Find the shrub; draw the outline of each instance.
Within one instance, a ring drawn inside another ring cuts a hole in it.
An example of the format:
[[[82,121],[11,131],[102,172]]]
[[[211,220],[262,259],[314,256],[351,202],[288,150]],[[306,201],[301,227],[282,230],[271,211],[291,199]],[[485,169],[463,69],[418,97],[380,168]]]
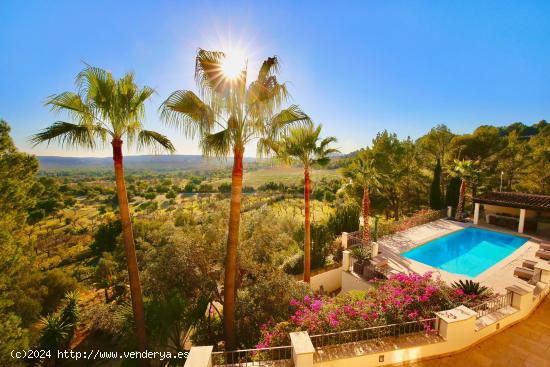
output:
[[[198,187],[197,192],[202,193],[210,193],[214,191],[213,185],[204,183]]]
[[[117,242],[118,237],[122,231],[122,226],[120,220],[116,219],[112,219],[105,223],[100,225],[94,236],[94,241],[90,247],[93,253],[97,256],[101,255],[104,252],[111,252],[115,249]]]
[[[230,193],[231,191],[231,184],[229,183],[223,183],[218,186],[218,191],[221,193]]]
[[[192,215],[183,211],[179,211],[175,216],[174,223],[176,226],[180,227],[194,224],[194,220]]]
[[[262,326],[261,338],[257,346],[259,348],[284,345],[288,345],[289,341],[288,333],[295,331],[307,331],[311,335],[370,327],[432,318],[434,312],[445,310],[464,304],[471,306],[481,303],[487,298],[469,295],[456,290],[439,280],[432,279],[432,273],[427,273],[423,275],[413,274],[403,274],[391,275],[386,281],[378,281],[373,288],[363,294],[359,293],[332,298],[315,298],[308,295],[302,299],[294,299],[289,302],[293,309],[293,314],[285,321],[275,324],[271,323]],[[430,331],[430,324],[424,324],[425,330]]]
[[[244,186],[242,190],[243,193],[251,193],[255,192],[255,191],[254,187],[250,186]]]
[[[488,292],[489,288],[481,285],[479,282],[475,282],[471,280],[460,280],[451,284],[453,288],[461,290],[464,294],[469,295],[482,296]]]
[[[41,283],[47,290],[47,293],[42,300],[42,313],[44,314],[52,312],[58,307],[62,299],[67,293],[75,290],[78,284],[75,278],[60,269],[53,269],[46,273]]]
[[[154,200],[156,198],[157,194],[154,192],[147,192],[145,195],[145,199],[150,200]]]
[[[195,192],[198,186],[192,183],[187,183],[184,187],[183,191],[188,193]]]

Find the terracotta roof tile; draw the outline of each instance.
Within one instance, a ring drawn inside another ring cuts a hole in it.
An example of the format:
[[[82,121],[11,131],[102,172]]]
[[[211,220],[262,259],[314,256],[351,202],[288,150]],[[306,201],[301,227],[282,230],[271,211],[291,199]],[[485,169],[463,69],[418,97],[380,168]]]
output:
[[[474,202],[485,204],[490,204],[511,207],[545,211],[550,211],[550,196],[515,192],[488,192],[474,198]]]

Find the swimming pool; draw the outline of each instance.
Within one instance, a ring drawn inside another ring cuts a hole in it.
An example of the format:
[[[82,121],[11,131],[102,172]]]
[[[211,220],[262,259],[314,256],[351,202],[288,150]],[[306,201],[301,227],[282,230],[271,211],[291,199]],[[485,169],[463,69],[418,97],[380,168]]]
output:
[[[498,262],[505,258],[528,241],[528,238],[517,236],[471,227],[444,236],[401,254],[401,256],[453,273],[473,277],[477,276]]]

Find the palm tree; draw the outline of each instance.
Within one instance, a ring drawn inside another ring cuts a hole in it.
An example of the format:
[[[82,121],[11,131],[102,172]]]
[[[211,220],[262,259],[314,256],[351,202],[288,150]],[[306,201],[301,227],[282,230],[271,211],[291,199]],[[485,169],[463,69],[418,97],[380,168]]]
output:
[[[41,350],[46,350],[51,351],[51,357],[43,361],[43,366],[56,366],[58,360],[57,355],[57,350],[65,350],[70,342],[71,335],[74,331],[74,325],[66,322],[61,315],[51,314],[40,319],[40,323],[42,327],[41,333],[38,341],[38,345]]]
[[[295,104],[285,109],[280,109],[288,97],[286,85],[278,81],[276,75],[280,66],[277,57],[270,57],[263,62],[256,80],[247,85],[247,69],[245,61],[237,76],[231,76],[227,73],[228,59],[225,53],[200,49],[196,57],[195,77],[201,97],[188,90],[174,91],[161,106],[161,117],[166,123],[180,127],[185,135],[189,137],[200,136],[200,148],[205,156],[226,157],[233,153],[232,183],[225,264],[223,318],[227,350],[235,348],[236,344],[235,321],[234,317],[236,296],[237,252],[239,237],[241,199],[243,172],[243,157],[246,144],[256,139],[258,140],[257,150],[260,155],[271,151],[270,142],[278,139],[282,133],[291,125],[311,121]]]
[[[133,73],[127,73],[121,79],[115,80],[110,72],[87,65],[76,77],[76,92],[66,92],[48,97],[46,104],[55,112],[66,112],[73,122],[58,121],[32,137],[31,142],[35,145],[44,142],[58,141],[62,146],[81,147],[93,149],[105,143],[110,136],[112,146],[118,202],[128,269],[131,295],[137,335],[138,346],[142,351],[146,349],[146,342],[143,303],[131,220],[124,177],[122,146],[124,137],[129,144],[137,143],[138,148],[149,147],[175,152],[174,147],[167,137],[156,132],[143,129],[142,121],[144,117],[144,102],[150,98],[155,91],[149,87],[140,88],[135,84]]]
[[[369,214],[370,208],[370,203],[369,190],[377,189],[380,185],[380,181],[382,176],[378,171],[374,163],[374,159],[370,157],[370,153],[365,150],[360,152],[356,159],[344,170],[344,176],[351,179],[355,183],[361,186],[363,190],[362,206],[363,226],[363,236],[362,240],[363,244],[367,244],[370,239]]]
[[[328,146],[336,141],[336,137],[328,137],[321,140],[320,136],[322,125],[316,127],[311,124],[309,125],[291,128],[288,135],[283,136],[280,142],[274,142],[274,149],[279,158],[289,164],[295,163],[303,166],[304,172],[304,204],[305,210],[304,233],[304,282],[310,283],[311,262],[310,197],[311,190],[310,170],[313,165],[326,165],[330,160],[329,155],[339,151]]]
[[[460,177],[461,181],[459,197],[459,201],[457,207],[455,218],[459,222],[462,218],[462,214],[464,207],[466,190],[467,191],[468,184],[469,184],[476,180],[479,174],[479,170],[478,168],[479,164],[477,161],[467,160],[461,160],[454,159],[455,166],[454,171],[456,176]]]

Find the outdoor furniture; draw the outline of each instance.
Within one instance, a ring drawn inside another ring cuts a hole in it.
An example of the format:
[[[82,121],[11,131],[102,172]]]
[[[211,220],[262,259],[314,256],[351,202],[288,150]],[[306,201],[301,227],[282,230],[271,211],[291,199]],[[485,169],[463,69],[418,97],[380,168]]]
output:
[[[531,280],[533,278],[534,274],[534,270],[522,267],[516,267],[514,271],[514,276],[516,276],[519,278],[527,280]]]
[[[388,259],[382,256],[375,256],[371,261],[372,264],[376,267],[383,267],[388,265]]]
[[[519,217],[503,214],[489,214],[488,216],[487,214],[488,223],[490,224],[508,228],[512,229],[516,229],[518,226],[519,221]]]
[[[544,250],[542,249],[536,252],[536,256],[544,260],[550,260],[550,250]]]
[[[541,250],[545,250],[550,251],[550,244],[548,243],[541,243],[539,246],[539,247]]]
[[[529,269],[534,270],[535,266],[537,263],[537,261],[527,260],[526,260],[522,263],[522,267],[525,268]]]

